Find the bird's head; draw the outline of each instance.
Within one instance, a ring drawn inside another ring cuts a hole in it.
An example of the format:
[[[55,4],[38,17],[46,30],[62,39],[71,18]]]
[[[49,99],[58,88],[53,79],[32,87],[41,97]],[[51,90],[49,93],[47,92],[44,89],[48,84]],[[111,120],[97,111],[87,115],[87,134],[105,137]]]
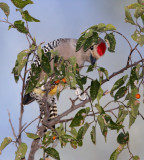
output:
[[[93,66],[97,60],[105,54],[106,48],[106,44],[104,40],[100,38],[99,39],[99,43],[90,47],[90,49],[89,49],[91,54],[90,55],[90,61]]]

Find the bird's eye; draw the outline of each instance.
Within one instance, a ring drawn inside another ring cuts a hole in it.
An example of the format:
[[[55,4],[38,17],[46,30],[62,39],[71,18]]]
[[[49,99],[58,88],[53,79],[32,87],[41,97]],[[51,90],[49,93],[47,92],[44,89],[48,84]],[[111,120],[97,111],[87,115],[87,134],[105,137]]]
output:
[[[92,46],[89,48],[92,50],[95,48]]]

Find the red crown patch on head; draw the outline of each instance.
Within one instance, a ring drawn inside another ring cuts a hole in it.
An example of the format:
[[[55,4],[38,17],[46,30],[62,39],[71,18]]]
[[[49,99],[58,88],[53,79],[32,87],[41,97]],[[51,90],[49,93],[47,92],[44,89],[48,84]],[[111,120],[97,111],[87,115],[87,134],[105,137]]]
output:
[[[101,56],[103,56],[106,50],[106,47],[105,43],[101,42],[97,47],[97,53]]]

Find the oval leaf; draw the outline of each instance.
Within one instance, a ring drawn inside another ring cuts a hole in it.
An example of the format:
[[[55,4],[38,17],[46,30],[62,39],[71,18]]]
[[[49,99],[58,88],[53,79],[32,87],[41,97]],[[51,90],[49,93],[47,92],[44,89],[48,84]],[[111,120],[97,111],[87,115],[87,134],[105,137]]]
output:
[[[121,87],[125,82],[128,77],[128,75],[126,75],[124,76],[115,82],[111,90],[111,95],[113,95],[113,92],[117,89]]]
[[[25,156],[25,155],[27,151],[27,145],[25,143],[21,143],[18,148],[18,149],[15,154],[16,154],[15,160],[20,160],[26,157]]]
[[[79,51],[85,42],[86,39],[84,33],[78,40],[76,46],[76,52]]]
[[[105,119],[104,115],[98,115],[98,118],[97,119],[102,133],[105,139],[106,142],[107,130],[107,123]]]
[[[28,82],[27,88],[26,89],[26,93],[24,94],[27,94],[31,92],[36,86],[39,79],[40,73],[41,73],[41,69],[40,66],[38,67],[34,64],[32,64],[31,67],[31,76],[29,81]]]
[[[140,17],[144,14],[144,8],[142,7],[137,7],[134,14],[134,17],[138,19]]]
[[[118,156],[120,153],[124,148],[125,144],[120,144],[116,150],[112,153],[109,160],[117,160]]]
[[[42,53],[41,62],[41,66],[45,73],[46,72],[48,75],[51,74],[51,69],[50,62],[46,54]]]
[[[138,157],[137,155],[133,157],[133,160],[140,160],[139,155]]]
[[[96,146],[96,129],[94,125],[92,128],[91,134],[90,132],[91,135],[91,139],[94,145],[95,144]]]
[[[28,137],[32,139],[36,139],[41,137],[40,136],[36,134],[31,133],[27,133],[26,131],[27,138]]]
[[[11,1],[17,8],[21,8],[21,9],[25,7],[25,6],[29,4],[33,4],[34,3],[30,0],[11,0]]]
[[[121,87],[116,93],[114,97],[115,101],[116,101],[121,98],[125,96],[123,95],[125,95],[127,91],[127,87],[125,86],[123,87]]]
[[[75,116],[70,125],[70,127],[74,127],[81,126],[84,122],[86,115],[86,110],[84,109],[82,109],[79,111],[78,112]]]
[[[135,25],[135,23],[128,8],[129,7],[125,7],[125,22],[132,23],[130,24]]]
[[[44,152],[48,154],[48,156],[52,156],[50,157],[57,159],[55,160],[60,160],[59,154],[58,151],[51,147],[47,147],[49,148],[44,149]]]
[[[83,50],[86,51],[93,45],[96,44],[98,44],[99,40],[99,37],[97,32],[94,32],[93,35],[85,40]]]
[[[90,92],[90,96],[93,102],[97,97],[100,86],[100,83],[96,80],[95,80],[91,82]]]
[[[0,4],[0,8],[3,10],[4,14],[8,17],[10,13],[10,11],[9,6],[5,3],[1,2]]]
[[[137,29],[132,36],[131,36],[133,40],[137,42],[137,44],[138,42],[140,46],[143,46],[144,44],[144,35],[141,35],[141,34]]]
[[[12,141],[11,137],[8,137],[4,138],[4,139],[2,143],[1,142],[0,151],[0,155],[1,153],[1,152],[6,146],[12,142]]]
[[[27,58],[28,54],[32,51],[29,49],[25,50],[24,50],[19,53],[17,57],[16,64],[15,62],[15,66],[12,71],[12,72],[14,75],[15,81],[17,82],[19,78],[21,72],[23,68],[27,62]]]
[[[105,28],[105,31],[111,31],[116,30],[116,27],[115,26],[111,24],[107,24]]]
[[[78,132],[77,136],[78,146],[82,146],[83,144],[83,142],[84,134],[85,136],[87,129],[88,131],[89,125],[88,123],[85,123],[84,126],[81,127]]]
[[[110,34],[106,34],[106,36],[104,38],[108,45],[108,51],[111,52],[115,52],[116,42],[116,41],[115,37],[113,33],[108,33]]]

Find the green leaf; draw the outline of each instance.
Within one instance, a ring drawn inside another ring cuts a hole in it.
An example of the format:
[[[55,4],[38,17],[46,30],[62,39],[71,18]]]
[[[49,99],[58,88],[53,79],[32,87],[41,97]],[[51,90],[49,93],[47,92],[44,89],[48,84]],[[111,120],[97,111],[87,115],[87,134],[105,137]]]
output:
[[[85,42],[86,38],[85,40],[85,35],[83,34],[78,40],[76,46],[76,52],[79,51]]]
[[[119,154],[119,153],[116,149],[111,155],[109,160],[117,160],[117,158]]]
[[[85,40],[85,42],[83,46],[83,50],[86,51],[93,45],[96,44],[98,44],[99,40],[98,42],[99,38],[98,34],[99,33],[95,32],[94,31],[93,36],[89,37]]]
[[[133,103],[137,100],[136,97],[135,97],[138,92],[138,89],[136,87],[132,89],[131,92],[132,93],[130,93],[126,96],[125,100],[129,100],[129,101],[127,105],[135,104]]]
[[[99,23],[101,24],[95,25],[89,28],[90,29],[91,29],[95,32],[102,32],[109,31],[116,30],[115,26],[114,26],[111,24],[104,25],[106,24],[103,23]]]
[[[143,6],[138,3],[134,3],[127,6],[128,9],[136,9],[137,7],[141,7]]]
[[[26,132],[27,137],[28,137],[32,139],[36,139],[40,138],[40,136],[36,134]]]
[[[66,74],[66,69],[65,71],[66,66],[65,68],[65,63],[63,62],[61,66],[62,75],[65,76]]]
[[[27,94],[31,92],[36,86],[39,79],[40,74],[41,72],[41,68],[36,66],[37,65],[33,64],[31,66],[31,77],[28,83],[28,85],[26,89],[26,93],[24,94]]]
[[[66,135],[62,135],[61,137],[62,141],[67,142],[65,143],[70,142],[71,142],[71,141],[76,139],[70,135],[64,134]]]
[[[1,2],[0,4],[0,8],[3,10],[4,14],[8,17],[10,13],[10,11],[9,6],[5,3]]]
[[[86,133],[89,127],[89,124],[87,123],[85,123],[84,126],[81,127],[78,132],[77,136],[78,146],[82,146],[83,145],[83,141],[82,141],[84,137],[84,136]]]
[[[90,111],[90,107],[86,107],[85,110],[86,110],[86,114],[88,114]]]
[[[26,157],[25,156],[25,155],[27,151],[27,145],[25,143],[21,143],[18,148],[16,152],[15,153],[16,155],[15,160],[20,160]]]
[[[138,80],[140,77],[139,73],[141,66],[140,64],[139,64],[136,65],[136,70],[135,70],[137,78]]]
[[[42,145],[43,143],[46,147],[47,146],[51,143],[53,143],[53,139],[51,138],[54,136],[51,135],[51,131],[47,131],[43,137],[42,141]]]
[[[100,82],[99,84],[98,80],[93,80],[91,83],[90,92],[90,96],[93,102],[97,97],[100,86]]]
[[[28,32],[27,28],[24,26],[24,22],[21,20],[16,21],[14,22],[14,26],[19,32],[27,34]]]
[[[48,156],[52,156],[50,157],[57,159],[55,160],[60,160],[59,154],[57,150],[51,147],[47,147],[49,148],[44,149],[44,152],[48,154]]]
[[[13,75],[14,73],[14,77],[16,84],[18,82],[20,73],[18,73],[19,71],[19,65],[18,60],[16,60],[15,65],[15,66],[12,71]]]
[[[136,118],[138,114],[138,110],[140,103],[137,99],[131,106],[131,111],[132,115]]]
[[[116,93],[114,97],[115,101],[116,101],[121,98],[124,97],[127,91],[127,87],[125,86],[124,86],[120,88]]]
[[[38,45],[38,49],[37,52],[40,59],[41,61],[42,53],[41,45]]]
[[[129,7],[125,7],[125,22],[130,23],[133,25],[135,25],[135,23],[128,8]]]
[[[141,34],[137,29],[132,36],[131,36],[133,40],[137,42],[140,46],[143,46],[144,44],[144,35],[141,35]]]
[[[76,74],[77,61],[75,56],[73,56],[68,59],[68,60],[70,63],[72,67],[73,73]]]
[[[111,118],[110,121],[109,120],[107,127],[108,125],[108,129],[109,128],[112,130],[121,130],[119,129],[123,128],[123,126],[114,122]]]
[[[74,137],[75,138],[76,138],[78,133],[77,134],[77,130],[73,127],[71,127],[71,131],[70,132]]]
[[[105,68],[101,67],[97,70],[100,72],[103,72],[105,75],[107,79],[108,81],[109,79],[109,77],[108,72]]]
[[[84,37],[85,35],[85,39],[86,39],[92,36],[93,34],[93,30],[92,29],[88,29],[85,33]]]
[[[25,6],[29,4],[33,4],[34,3],[30,0],[11,0],[11,1],[17,8],[21,8],[21,9],[25,7]]]
[[[65,135],[64,127],[62,123],[61,122],[60,126],[55,129],[59,136]]]
[[[96,127],[94,126],[93,125],[92,129],[91,133],[90,131],[91,139],[94,145],[95,144],[96,146]]]
[[[19,53],[17,57],[16,64],[15,62],[15,67],[13,68],[12,72],[14,75],[16,83],[19,79],[20,74],[24,66],[26,65],[27,61],[27,57],[28,55],[31,51],[31,49],[26,49],[28,50],[24,50]]]
[[[139,155],[138,157],[137,155],[133,157],[133,160],[140,160]]]
[[[144,15],[142,15],[141,18],[143,25],[144,23]],[[144,32],[144,28],[141,28],[140,31],[143,32]]]
[[[75,116],[70,125],[70,127],[74,127],[81,126],[84,122],[86,115],[86,109],[82,109],[79,111],[78,112]]]
[[[95,106],[100,114],[105,114],[104,109],[98,104],[95,105]]]
[[[125,118],[128,114],[128,111],[123,109],[125,109],[125,108],[122,104],[120,107],[119,105],[119,110],[117,119],[116,123],[122,124]]]
[[[101,87],[100,86],[97,97],[98,102],[98,104],[103,95],[103,91]]]
[[[86,73],[93,71],[95,67],[95,65],[89,65],[89,66]]]
[[[111,31],[116,30],[116,27],[115,26],[111,24],[107,24],[104,30],[107,31]]]
[[[144,13],[144,8],[140,7],[137,7],[134,14],[135,18],[137,19],[143,15]]]
[[[1,152],[6,146],[12,142],[12,141],[11,137],[8,137],[4,138],[4,139],[1,144],[0,149],[0,155],[1,153]]]
[[[79,76],[81,75],[76,75],[76,79],[77,85],[79,85],[81,90],[83,90],[83,85],[85,85],[87,81],[87,76],[81,77]]]
[[[110,34],[106,34],[106,36],[104,38],[108,45],[108,51],[111,52],[115,52],[116,42],[116,41],[115,37],[113,33],[108,33]]]
[[[66,81],[70,86],[72,88],[76,88],[76,83],[77,83],[75,74],[71,72],[67,72],[66,77],[65,76],[66,80]]]
[[[118,135],[117,140],[117,142],[120,144],[127,144],[129,141],[129,133],[128,132],[126,133],[122,133],[122,132]]]
[[[105,116],[103,115],[98,115],[98,118],[97,119],[102,133],[105,138],[106,141],[107,131],[107,121],[105,120]]]
[[[101,23],[97,25],[97,30],[95,31],[101,32],[105,31],[106,25],[103,23]]]
[[[131,90],[132,89],[136,88],[135,83],[135,81],[138,81],[137,73],[138,74],[136,70],[137,70],[136,67],[133,67],[131,71],[131,73],[130,77],[129,82],[131,86]]]
[[[41,66],[44,72],[46,72],[49,76],[51,73],[51,67],[49,59],[47,55],[47,54],[42,53],[41,62]]]
[[[129,113],[129,128],[133,125],[136,119],[132,114],[131,110]]]
[[[95,25],[89,28],[88,31],[90,29],[94,31],[92,32],[104,32],[105,30],[106,25],[104,23],[100,23],[100,24]],[[85,33],[87,32],[87,30],[84,32],[82,33]]]
[[[112,153],[109,160],[117,160],[118,156],[124,148],[125,144],[120,144],[116,150]]]
[[[115,82],[111,90],[111,93],[110,93],[113,97],[113,92],[119,88],[124,84],[128,77],[128,75],[126,75],[124,76]]]
[[[30,15],[28,11],[26,10],[21,13],[22,14],[22,18],[27,21],[32,22],[40,22],[40,20],[36,19]]]
[[[75,140],[71,141],[70,140],[71,147],[75,149],[77,148],[77,141]]]
[[[133,91],[136,89],[133,89],[131,95],[131,99],[129,100],[127,105],[131,107],[131,111],[129,113],[129,126],[130,128],[135,121],[137,117],[138,113],[138,109],[140,104],[138,100],[137,100],[132,96],[136,96],[134,94],[137,92]]]

